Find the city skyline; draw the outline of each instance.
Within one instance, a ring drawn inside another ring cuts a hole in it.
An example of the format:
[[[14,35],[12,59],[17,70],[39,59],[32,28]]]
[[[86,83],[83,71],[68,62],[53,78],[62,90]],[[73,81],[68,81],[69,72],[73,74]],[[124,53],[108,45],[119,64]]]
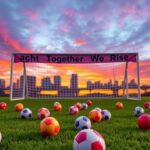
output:
[[[119,0],[112,0],[108,1],[102,0],[62,0],[59,2],[52,0],[40,1],[34,0],[30,1],[19,1],[17,0],[9,1],[0,1],[0,7],[1,11],[0,16],[0,37],[1,41],[0,50],[1,53],[0,58],[0,78],[5,79],[7,85],[8,85],[10,76],[10,63],[11,53],[17,52],[18,53],[69,53],[116,53],[120,52],[127,53],[131,52],[135,53],[139,53],[140,65],[140,75],[142,84],[150,84],[149,75],[150,77],[150,55],[149,51],[150,45],[149,41],[150,37],[150,30],[149,26],[150,22],[149,14],[150,10],[150,5],[149,0],[132,0],[134,1],[126,0],[127,1]],[[71,68],[68,64],[61,67],[72,72],[79,72],[82,76],[86,72],[87,73],[92,76],[93,71],[96,75],[92,77],[99,81],[99,75],[104,76],[110,73],[107,69],[103,75],[97,67],[91,67],[85,66],[85,72],[83,66],[79,65],[75,65]],[[56,65],[51,64],[51,74],[55,74],[60,68]],[[18,66],[17,71],[18,71],[22,68]],[[118,69],[120,74],[121,70]],[[133,67],[134,72],[136,71]]]

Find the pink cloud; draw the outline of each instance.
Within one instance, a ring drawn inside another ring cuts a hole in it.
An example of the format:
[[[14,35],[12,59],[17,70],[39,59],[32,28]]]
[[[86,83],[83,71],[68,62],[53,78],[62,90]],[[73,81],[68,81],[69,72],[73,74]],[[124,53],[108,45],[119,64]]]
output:
[[[20,43],[16,40],[14,39],[10,36],[8,31],[2,23],[0,23],[0,35],[5,44],[11,47],[15,50],[19,52],[32,52],[32,51],[26,48],[22,47]]]

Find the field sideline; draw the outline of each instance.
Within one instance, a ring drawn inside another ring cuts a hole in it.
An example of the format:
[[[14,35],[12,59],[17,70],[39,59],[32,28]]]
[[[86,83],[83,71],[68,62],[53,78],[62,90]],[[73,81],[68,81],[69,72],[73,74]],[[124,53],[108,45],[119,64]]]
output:
[[[145,131],[138,129],[137,124],[137,118],[133,116],[133,111],[135,106],[143,106],[144,101],[150,101],[150,97],[142,98],[142,101],[125,100],[121,100],[124,105],[124,109],[120,110],[115,110],[115,104],[118,100],[93,100],[93,104],[86,110],[81,110],[79,114],[80,115],[70,116],[68,113],[69,106],[73,105],[77,102],[84,102],[87,100],[58,100],[62,105],[64,109],[60,112],[55,112],[53,109],[53,104],[55,100],[29,100],[15,101],[11,102],[7,100],[9,99],[0,97],[0,102],[5,101],[8,106],[6,110],[0,110],[0,130],[3,137],[2,142],[0,145],[0,150],[51,150],[73,150],[73,141],[75,134],[76,136],[77,131],[74,127],[74,122],[77,116],[82,115],[87,115],[90,110],[96,107],[101,107],[99,108],[111,110],[112,117],[110,121],[104,121],[100,123],[92,123],[92,128],[100,132],[104,137],[106,144],[107,150],[150,150],[150,131]],[[37,110],[42,107],[45,107],[49,109],[51,113],[51,116],[55,117],[59,121],[61,129],[59,134],[55,137],[51,138],[45,138],[41,136],[38,130],[40,120],[37,119]],[[33,115],[32,119],[28,120],[23,120],[19,118],[19,113],[14,111],[14,105],[19,102],[23,103],[25,107],[29,107],[32,111]],[[150,110],[146,110],[145,109],[146,113],[150,113]]]

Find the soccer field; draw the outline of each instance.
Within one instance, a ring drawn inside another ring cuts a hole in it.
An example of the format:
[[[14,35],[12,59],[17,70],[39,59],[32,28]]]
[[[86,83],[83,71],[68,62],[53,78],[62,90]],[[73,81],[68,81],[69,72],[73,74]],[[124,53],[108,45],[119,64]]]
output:
[[[105,140],[107,150],[150,150],[150,131],[145,131],[138,129],[137,124],[137,118],[133,116],[133,111],[135,106],[143,106],[144,101],[148,101],[150,98],[142,98],[142,101],[121,100],[124,105],[124,109],[118,111],[115,107],[116,100],[93,100],[93,104],[86,110],[80,110],[80,114],[73,116],[68,114],[69,106],[73,105],[77,102],[84,102],[87,100],[59,100],[63,107],[62,112],[55,112],[53,109],[53,104],[55,100],[32,100],[16,101],[12,102],[8,101],[8,98],[2,98],[1,96],[0,101],[5,101],[7,104],[7,110],[0,110],[0,130],[3,137],[2,142],[0,145],[0,150],[61,150],[73,150],[73,140],[78,131],[74,128],[74,122],[77,116],[83,115],[87,115],[89,111],[96,107],[99,107],[103,109],[108,109],[111,113],[112,117],[110,121],[103,121],[100,123],[92,123],[92,128],[100,132],[103,136]],[[37,119],[37,110],[42,107],[45,107],[49,109],[52,117],[55,117],[59,122],[61,127],[60,132],[57,137],[49,138],[45,138],[40,135],[39,130],[39,126],[40,120]],[[20,113],[14,111],[14,105],[19,102],[24,103],[24,107],[27,107],[31,109],[33,113],[32,119],[28,120],[20,119]],[[150,110],[146,110],[145,109],[146,113],[150,113]]]

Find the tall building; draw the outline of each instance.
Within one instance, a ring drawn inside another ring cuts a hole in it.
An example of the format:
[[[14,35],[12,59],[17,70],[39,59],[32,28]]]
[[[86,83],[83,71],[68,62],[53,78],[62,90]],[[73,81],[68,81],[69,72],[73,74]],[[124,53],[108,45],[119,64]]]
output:
[[[61,77],[59,76],[54,76],[54,86],[55,88],[59,88],[61,85]]]
[[[0,89],[5,89],[5,80],[4,79],[0,79]]]
[[[70,91],[68,92],[72,93],[73,96],[78,96],[79,95],[78,84],[78,78],[77,74],[72,74],[70,82]]]
[[[47,89],[51,89],[52,85],[50,78],[51,77],[46,77],[41,80],[41,85],[42,89],[49,90]]]
[[[78,78],[77,74],[72,74],[70,84],[70,88],[73,89],[78,89]]]

